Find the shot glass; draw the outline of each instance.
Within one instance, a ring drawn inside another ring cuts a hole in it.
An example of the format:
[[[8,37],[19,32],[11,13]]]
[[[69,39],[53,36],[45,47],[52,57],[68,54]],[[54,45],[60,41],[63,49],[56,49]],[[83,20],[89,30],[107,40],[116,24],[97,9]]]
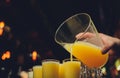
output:
[[[42,66],[40,65],[35,65],[37,66],[33,66],[33,78],[42,78]]]
[[[75,59],[69,60],[71,59],[65,59],[63,60],[64,72],[64,78],[80,78],[80,74],[81,66],[81,62],[79,60]]]
[[[46,59],[42,61],[42,78],[58,78],[59,76],[59,60],[53,59]]]

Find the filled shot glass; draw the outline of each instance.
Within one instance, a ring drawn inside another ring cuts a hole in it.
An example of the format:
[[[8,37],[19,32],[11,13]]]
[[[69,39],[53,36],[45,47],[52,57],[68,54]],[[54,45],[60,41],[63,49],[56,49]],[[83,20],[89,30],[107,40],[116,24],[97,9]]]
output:
[[[42,66],[40,65],[35,65],[37,66],[33,66],[33,78],[42,78]]]
[[[46,59],[42,61],[42,78],[58,78],[59,76],[59,60],[53,59]]]
[[[69,60],[71,59],[65,59],[63,60],[64,72],[64,78],[80,78],[80,74],[81,66],[81,62],[79,60],[75,59]]]

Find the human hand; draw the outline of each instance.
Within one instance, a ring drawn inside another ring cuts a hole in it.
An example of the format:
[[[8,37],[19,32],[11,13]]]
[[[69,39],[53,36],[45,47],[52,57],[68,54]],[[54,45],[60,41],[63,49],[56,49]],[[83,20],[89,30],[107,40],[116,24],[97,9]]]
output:
[[[120,46],[120,39],[113,37],[110,36],[102,33],[97,34],[99,35],[99,36],[102,40],[104,47],[102,48],[102,52],[103,54],[107,53],[110,49],[113,49],[113,47]],[[76,38],[79,39],[81,38],[81,36],[85,38],[89,38],[95,36],[94,34],[90,33],[86,32],[88,33],[82,34],[84,33],[80,33],[76,35]],[[83,35],[85,36],[82,36]]]

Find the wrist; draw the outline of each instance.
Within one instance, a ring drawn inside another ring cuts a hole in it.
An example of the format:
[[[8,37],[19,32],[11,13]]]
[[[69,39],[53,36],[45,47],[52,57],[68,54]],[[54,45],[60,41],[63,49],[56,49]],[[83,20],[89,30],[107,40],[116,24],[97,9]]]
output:
[[[115,45],[120,47],[120,39],[119,38],[115,38],[114,42],[115,40]]]

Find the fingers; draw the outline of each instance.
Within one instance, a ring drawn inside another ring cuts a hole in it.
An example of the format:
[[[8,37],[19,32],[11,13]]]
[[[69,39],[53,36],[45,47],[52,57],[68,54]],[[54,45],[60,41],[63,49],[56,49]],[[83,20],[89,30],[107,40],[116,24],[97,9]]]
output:
[[[89,38],[95,36],[95,34],[88,32],[84,33],[80,33],[76,35],[77,40],[78,39],[85,38]]]
[[[104,45],[104,48],[102,50],[102,54],[106,54],[112,47],[113,43],[112,42],[111,37],[108,36],[101,33],[99,33],[99,35],[101,38]],[[80,33],[76,35],[76,38],[82,40],[80,39],[90,38],[96,36],[94,33],[87,32],[85,33]]]

